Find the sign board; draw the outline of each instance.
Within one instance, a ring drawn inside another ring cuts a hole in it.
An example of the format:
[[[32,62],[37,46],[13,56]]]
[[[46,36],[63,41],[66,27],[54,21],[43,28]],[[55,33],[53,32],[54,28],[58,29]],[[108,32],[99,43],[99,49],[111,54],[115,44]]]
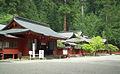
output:
[[[32,46],[33,54],[33,58],[35,58],[35,43],[33,43]]]
[[[39,50],[39,58],[44,58],[44,50]]]
[[[68,53],[68,51],[67,50],[63,50],[63,55],[67,55]]]
[[[32,51],[29,51],[29,55],[32,55],[33,54]]]

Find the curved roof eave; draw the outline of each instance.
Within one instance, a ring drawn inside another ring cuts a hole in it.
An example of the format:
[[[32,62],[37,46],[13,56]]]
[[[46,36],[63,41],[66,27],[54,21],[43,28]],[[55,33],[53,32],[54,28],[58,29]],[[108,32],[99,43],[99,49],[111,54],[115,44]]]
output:
[[[39,34],[42,34],[46,36],[55,37],[55,38],[66,39],[66,37],[63,37],[59,35],[60,35],[53,31],[51,28],[48,27],[42,26],[41,25],[37,25],[35,24],[34,26],[32,23],[28,22],[21,21],[14,18],[14,20],[17,23],[22,26],[21,26],[26,28],[32,31],[32,32],[39,33]],[[29,24],[29,25],[26,25],[26,24]],[[49,31],[46,31],[46,29]],[[40,29],[42,29],[41,31]],[[40,27],[40,28],[39,27]],[[38,29],[39,28],[39,29]],[[51,33],[50,32],[51,32]],[[50,34],[49,34],[50,33]]]

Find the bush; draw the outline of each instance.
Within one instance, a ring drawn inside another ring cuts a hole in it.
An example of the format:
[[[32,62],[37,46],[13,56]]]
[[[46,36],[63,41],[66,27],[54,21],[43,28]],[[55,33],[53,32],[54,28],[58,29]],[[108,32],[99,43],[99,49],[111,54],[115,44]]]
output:
[[[105,50],[111,51],[113,51],[111,52],[116,51],[120,49],[118,47],[111,44],[106,44],[104,47]]]
[[[65,47],[65,45],[60,41],[62,40],[57,40],[57,47]]]

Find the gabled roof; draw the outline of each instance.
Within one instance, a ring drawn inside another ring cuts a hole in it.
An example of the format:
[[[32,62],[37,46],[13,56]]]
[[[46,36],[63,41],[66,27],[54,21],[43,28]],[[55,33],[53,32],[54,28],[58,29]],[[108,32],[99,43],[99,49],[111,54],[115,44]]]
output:
[[[66,44],[73,45],[74,46],[78,44],[75,43],[67,42],[63,43]]]
[[[70,38],[73,36],[73,32],[58,32],[59,35],[64,36],[69,39]]]
[[[73,38],[75,38],[79,35],[77,34],[81,35],[82,33],[82,31],[69,31],[65,32],[58,32],[59,35],[67,37],[68,39]]]
[[[46,36],[54,37],[59,38],[66,38],[63,36],[61,36],[50,28],[49,25],[45,24],[43,24],[33,21],[23,18],[15,16],[13,20],[23,27],[26,27],[24,28],[28,29],[33,32],[45,35]]]
[[[67,31],[69,32],[58,32],[60,35],[65,36],[69,39],[61,41],[64,43],[69,42],[74,42],[72,43],[79,42],[88,42],[86,43],[90,42],[91,38],[87,37],[89,36],[82,35],[82,31],[69,31],[71,32]],[[102,38],[103,42],[105,43],[107,40],[104,38]],[[72,36],[76,35],[75,36],[75,37]]]
[[[0,31],[0,34],[4,34],[5,36],[5,34],[16,33],[29,31],[29,29],[8,29],[10,30],[6,30]]]
[[[39,23],[39,22],[31,20],[26,18],[16,16],[15,15],[13,19],[16,20],[20,20],[26,22],[28,22],[34,24],[43,26],[48,27],[50,27],[50,25],[48,24]]]
[[[9,30],[14,33],[14,31],[23,32],[24,30],[28,30],[34,32],[34,33],[43,34],[43,35],[52,37],[65,39],[65,37],[60,35],[51,29],[49,25],[47,24],[42,24],[35,21],[24,18],[16,16],[15,15],[12,21],[14,21],[21,26],[25,28],[26,29],[20,29],[16,30],[18,29],[14,30]],[[8,23],[8,25],[9,25],[9,24]],[[6,25],[6,27],[7,27],[7,26]]]
[[[0,31],[0,35],[7,37],[14,38],[18,38],[18,37],[11,35],[5,33]]]

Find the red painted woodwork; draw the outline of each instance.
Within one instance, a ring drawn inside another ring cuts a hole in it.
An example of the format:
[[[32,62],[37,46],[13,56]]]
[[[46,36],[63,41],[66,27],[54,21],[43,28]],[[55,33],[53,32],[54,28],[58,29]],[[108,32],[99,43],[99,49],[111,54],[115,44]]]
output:
[[[114,51],[115,54],[120,54],[120,51]]]
[[[33,49],[28,49],[28,40],[32,40],[36,39],[41,41],[41,43],[46,43],[44,44],[48,45],[48,42],[51,41],[58,43],[57,42],[58,38],[46,36],[42,34],[38,34],[31,31],[25,31],[27,32],[16,33],[10,34],[12,35],[20,37],[23,37],[21,38],[12,38],[4,37],[3,40],[5,40],[12,41],[10,40],[15,41],[17,41],[18,45],[18,47],[16,48],[4,48],[4,41],[3,44],[3,48],[2,49],[4,50],[0,51],[0,53],[2,53],[3,54],[2,58],[4,59],[4,54],[18,54],[21,52],[22,54],[22,56],[29,56],[28,52],[30,52],[28,51]],[[14,29],[22,29],[20,28],[25,29],[25,27],[23,27],[17,23],[13,20],[10,24],[6,26],[3,30]],[[59,50],[55,49],[57,50],[54,52],[54,55],[56,55]],[[13,55],[13,59],[15,56]],[[62,53],[61,51],[60,55]],[[56,45],[57,47],[57,44]]]
[[[17,49],[4,49],[3,51],[4,53],[2,54],[18,54],[19,52],[19,50]]]
[[[25,28],[18,24],[13,20],[11,23],[4,28],[3,29],[3,30],[14,29],[18,28],[21,29],[21,28],[24,29],[25,29]]]

